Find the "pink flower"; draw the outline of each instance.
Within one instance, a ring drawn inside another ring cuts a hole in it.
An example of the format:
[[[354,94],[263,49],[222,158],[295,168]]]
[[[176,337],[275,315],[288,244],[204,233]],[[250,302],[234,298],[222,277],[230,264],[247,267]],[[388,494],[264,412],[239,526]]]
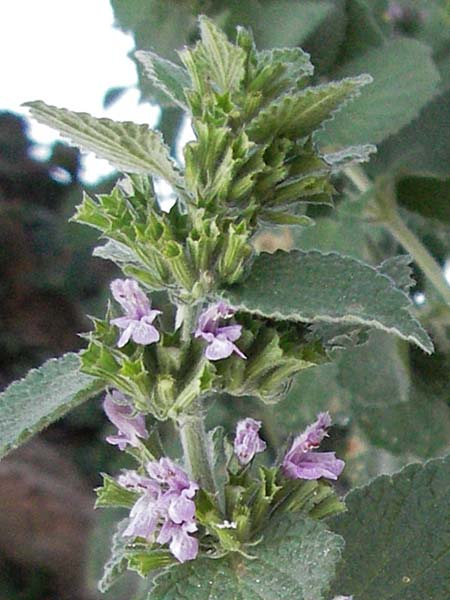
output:
[[[266,447],[266,443],[259,437],[258,432],[261,426],[261,421],[258,421],[251,418],[246,418],[238,422],[236,429],[236,434],[234,442],[234,451],[239,461],[242,465],[246,465],[254,458],[255,454],[264,451]]]
[[[305,479],[309,480],[316,479],[323,477],[330,479],[336,480],[341,473],[345,465],[344,461],[337,459],[334,452],[315,452],[314,450],[318,448],[324,437],[327,436],[327,430],[331,424],[331,419],[329,413],[325,412],[319,414],[316,422],[309,426],[302,434],[295,438],[290,449],[285,456],[282,465],[283,474],[288,478],[293,479]]]
[[[200,315],[197,329],[195,333],[195,337],[200,337],[209,343],[205,352],[206,359],[214,361],[223,359],[229,357],[233,352],[242,358],[246,359],[246,357],[234,343],[241,335],[243,326],[239,325],[220,326],[219,321],[231,318],[235,313],[234,309],[222,301],[210,307]]]
[[[158,461],[149,462],[146,466],[148,477],[141,476],[136,471],[128,471],[118,478],[118,484],[141,494],[130,513],[130,521],[123,535],[127,537],[142,537],[151,542],[155,541],[160,544],[165,544],[170,542],[169,549],[179,562],[191,561],[197,556],[199,544],[198,539],[190,535],[198,530],[195,520],[195,504],[193,499],[198,488],[197,484],[189,479],[185,471],[168,458],[162,458]]]
[[[103,404],[103,408],[109,420],[117,427],[118,431],[117,435],[108,436],[105,440],[111,444],[116,445],[123,451],[127,445],[137,447],[140,445],[139,438],[148,439],[148,433],[145,423],[145,417],[141,414],[135,413],[131,404],[119,391],[114,390],[110,393],[106,394]]]
[[[152,324],[161,311],[151,309],[151,305],[149,300],[136,281],[132,279],[116,279],[111,284],[111,290],[114,298],[122,307],[125,312],[125,316],[113,319],[111,323],[124,331],[118,341],[118,347],[123,347],[131,338],[136,344],[148,345],[159,341],[160,335],[158,331]]]

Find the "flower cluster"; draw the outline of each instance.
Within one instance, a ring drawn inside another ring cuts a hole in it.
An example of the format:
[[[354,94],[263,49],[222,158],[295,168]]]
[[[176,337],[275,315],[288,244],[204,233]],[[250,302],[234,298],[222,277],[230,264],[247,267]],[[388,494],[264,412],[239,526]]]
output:
[[[160,335],[153,323],[156,318],[162,312],[151,308],[151,303],[136,281],[132,279],[116,279],[111,284],[111,290],[114,298],[121,306],[125,313],[125,316],[112,319],[111,323],[123,331],[117,343],[119,348],[124,346],[130,339],[139,345],[148,345],[159,341]],[[229,325],[221,325],[220,322],[232,318],[236,310],[222,301],[208,307],[199,317],[195,337],[204,339],[208,344],[205,353],[206,359],[214,361],[228,358],[233,352],[245,360],[246,357],[234,343],[241,336],[242,326],[237,324]]]
[[[147,476],[141,476],[135,471],[127,471],[118,478],[119,485],[129,490],[137,492],[141,495],[130,512],[130,522],[123,533],[123,537],[138,538],[143,538],[150,542],[161,544],[169,543],[169,548],[171,552],[179,562],[191,561],[197,556],[199,544],[198,539],[190,535],[198,530],[195,520],[195,505],[193,498],[199,486],[189,479],[186,472],[168,458],[162,458],[158,461],[153,461],[146,464]]]

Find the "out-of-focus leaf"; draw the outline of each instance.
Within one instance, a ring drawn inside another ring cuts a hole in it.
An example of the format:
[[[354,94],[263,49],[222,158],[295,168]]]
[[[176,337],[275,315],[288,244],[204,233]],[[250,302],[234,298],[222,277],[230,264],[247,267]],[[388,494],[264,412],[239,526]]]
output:
[[[332,8],[316,29],[305,41],[302,46],[311,56],[315,69],[316,75],[323,75],[329,72],[339,56],[345,36],[347,21],[347,17],[345,9],[346,0],[333,0],[332,4]]]
[[[339,63],[342,64],[353,59],[374,47],[380,46],[385,40],[383,33],[378,25],[367,0],[347,0],[346,5],[347,24],[346,31],[345,40],[341,54],[339,58]]]
[[[391,278],[398,287],[406,292],[416,284],[412,276],[413,271],[411,267],[412,259],[411,255],[400,255],[388,258],[379,265],[378,270],[385,275]]]
[[[409,210],[420,214],[425,217],[435,219],[438,221],[450,224],[450,179],[442,180],[426,177],[405,177],[400,180],[397,185],[397,200],[403,207]]]
[[[450,448],[450,410],[448,404],[444,402],[441,395],[437,395],[415,381],[411,387],[410,401],[390,406],[353,407],[355,418],[371,443],[396,455],[407,454],[423,458],[430,458],[441,454]]]
[[[232,0],[227,2],[223,2],[224,14],[219,15],[219,20],[223,22],[226,31],[230,34],[236,26],[241,25],[251,27],[258,48],[290,47],[301,45],[306,39],[332,10],[332,3],[328,1],[316,0],[308,0],[299,2],[290,0],[247,0],[243,3],[239,0]]]
[[[407,357],[402,356],[402,351],[401,342],[383,332],[372,332],[368,343],[342,352],[337,362],[338,366],[338,382],[349,393],[353,405],[361,408],[380,405],[385,408],[408,400],[410,383],[408,370],[405,364]]]
[[[396,172],[403,171],[413,174],[448,179],[450,175],[450,89],[443,94],[433,99],[421,112],[419,117],[396,134],[388,139],[379,147],[378,152],[369,165],[369,170],[374,173],[384,172],[388,170]],[[389,103],[393,100],[389,99]]]
[[[338,69],[334,76],[339,77],[353,75],[363,72],[369,73],[374,78],[374,83],[363,91],[360,96],[344,111],[337,115],[318,136],[319,143],[323,145],[349,145],[369,142],[378,143],[395,133],[415,118],[428,101],[436,94],[439,81],[439,74],[431,58],[431,53],[428,47],[414,40],[399,38],[379,47],[374,48]]]

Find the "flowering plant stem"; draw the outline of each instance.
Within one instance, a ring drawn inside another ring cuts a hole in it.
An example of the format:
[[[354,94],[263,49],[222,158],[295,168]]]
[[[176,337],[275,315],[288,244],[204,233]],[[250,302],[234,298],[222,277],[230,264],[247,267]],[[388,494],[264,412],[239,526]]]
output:
[[[190,415],[181,415],[177,421],[187,470],[192,479],[196,481],[200,487],[214,494],[216,491],[216,487],[210,457],[208,436],[205,429],[203,408],[200,399],[196,399],[198,400],[190,406]]]
[[[208,438],[205,427],[204,420],[204,412],[201,400],[199,398],[190,406],[188,415],[180,415],[177,420],[183,451],[186,467],[191,477],[204,489],[213,493],[217,492],[211,464]],[[197,316],[197,312],[195,308],[185,304],[182,311],[183,317],[181,336],[183,341],[189,341],[192,335]]]

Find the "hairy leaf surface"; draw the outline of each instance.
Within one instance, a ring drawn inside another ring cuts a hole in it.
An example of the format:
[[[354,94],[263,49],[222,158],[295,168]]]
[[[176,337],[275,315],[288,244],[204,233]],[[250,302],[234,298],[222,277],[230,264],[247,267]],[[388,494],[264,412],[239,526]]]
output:
[[[58,359],[52,359],[43,364],[40,368],[31,370],[24,379],[12,383],[0,396],[0,457],[26,441],[30,437],[100,391],[102,386],[93,377],[80,373],[80,361],[78,355],[70,353]]]
[[[345,548],[337,579],[333,585],[333,593],[353,594],[355,598],[367,600],[442,600],[450,597],[450,507],[448,495],[450,483],[450,457],[429,462],[424,465],[410,465],[392,477],[381,476],[368,485],[349,494],[346,499],[347,512],[332,520],[333,529],[345,538]]]
[[[86,113],[80,113],[48,105],[40,101],[25,103],[31,110],[31,115],[41,123],[56,129],[73,143],[83,149],[94,153],[99,157],[107,160],[118,170],[131,173],[142,173],[154,175],[161,177],[177,188],[182,186],[182,178],[170,156],[168,147],[164,143],[160,133],[152,130],[145,124],[140,125],[130,122],[117,122],[103,118],[98,119]]]
[[[341,538],[327,531],[321,522],[300,519],[295,516],[284,515],[282,520],[268,531],[263,542],[251,549],[251,554],[256,557],[253,561],[237,555],[227,558],[215,560],[203,558],[174,568],[157,579],[154,587],[148,596],[148,600],[211,600],[215,598],[224,598],[236,600],[265,600],[270,597],[280,600],[323,600],[334,572],[334,566],[340,555],[343,542]]]
[[[337,322],[358,323],[394,333],[402,338],[413,342],[427,352],[431,352],[433,348],[432,342],[417,320],[409,312],[412,305],[407,295],[394,286],[393,281],[372,267],[357,260],[334,253],[324,254],[317,251],[305,252],[295,250],[289,253],[279,251],[271,255],[264,253],[256,257],[248,277],[244,282],[225,291],[224,295],[238,309],[282,320],[292,320],[306,322]]]
[[[186,103],[183,89],[189,87],[190,81],[186,70],[180,66],[168,60],[162,58],[155,53],[150,51],[139,51],[134,54],[142,65],[145,73],[154,85],[162,91],[169,99],[186,111]]]
[[[360,97],[328,123],[318,137],[319,143],[327,145],[342,145],[364,143],[378,143],[395,133],[416,117],[421,109],[436,94],[439,81],[439,74],[431,58],[430,48],[412,39],[400,38],[370,50],[339,69],[335,76],[340,77],[366,72],[373,76],[374,83],[362,92]]]
[[[250,122],[248,132],[249,138],[259,143],[278,135],[287,137],[291,139],[297,139],[311,134],[326,120],[330,119],[337,110],[347,101],[358,94],[361,88],[372,81],[371,77],[366,74],[340,81],[309,88],[297,94],[288,94],[268,105],[265,109],[261,110],[257,117]]]

